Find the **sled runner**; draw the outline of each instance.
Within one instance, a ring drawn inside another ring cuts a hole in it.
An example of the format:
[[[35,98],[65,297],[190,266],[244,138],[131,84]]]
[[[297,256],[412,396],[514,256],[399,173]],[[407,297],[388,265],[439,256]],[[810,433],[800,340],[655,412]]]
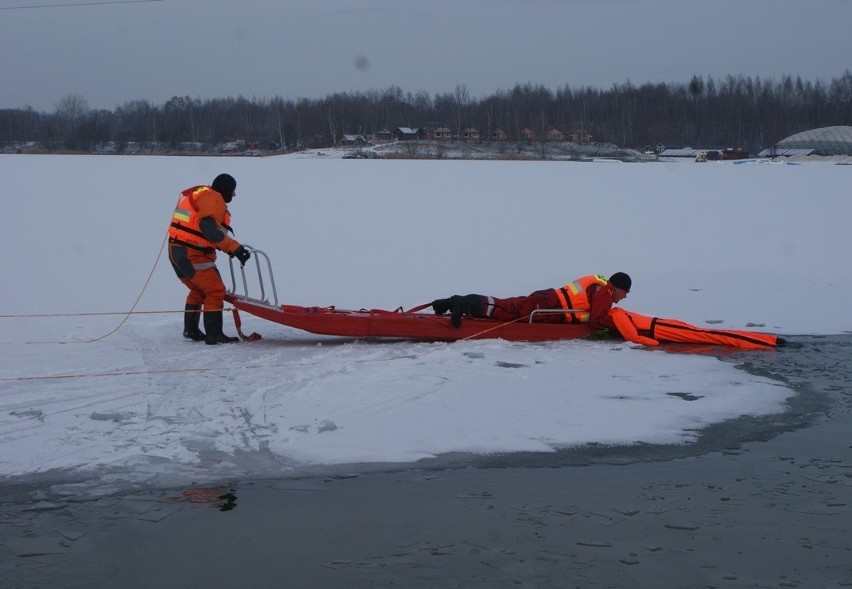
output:
[[[452,341],[468,339],[502,339],[510,341],[545,341],[583,338],[591,335],[594,330],[587,324],[545,323],[535,322],[535,314],[553,312],[564,314],[566,309],[536,311],[532,316],[509,322],[466,317],[459,328],[453,327],[449,316],[435,316],[428,303],[408,310],[361,309],[357,310],[339,309],[333,306],[303,306],[280,304],[269,257],[262,251],[243,244],[254,255],[247,268],[241,266],[235,271],[233,258],[230,262],[231,287],[224,298],[237,309],[270,321],[315,334],[364,338],[408,339],[434,341]],[[726,345],[747,349],[767,349],[777,346],[777,338],[771,335],[729,330],[706,330],[677,320],[653,318],[626,311],[641,335],[661,341]],[[241,334],[239,315],[235,309],[234,314],[238,332],[245,339],[252,339]],[[257,297],[251,296],[248,289],[251,281],[253,292],[259,292]],[[256,270],[256,277],[248,278],[252,267]]]

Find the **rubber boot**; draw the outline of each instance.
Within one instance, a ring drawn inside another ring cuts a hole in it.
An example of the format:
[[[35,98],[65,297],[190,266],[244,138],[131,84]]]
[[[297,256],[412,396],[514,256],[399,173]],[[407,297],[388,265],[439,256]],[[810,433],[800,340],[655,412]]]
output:
[[[453,303],[451,298],[440,299],[434,300],[431,304],[433,310],[436,315],[443,315],[452,309]]]
[[[199,325],[201,317],[201,306],[187,304],[185,307],[184,324],[183,336],[194,341],[206,341],[206,335],[199,329]]]
[[[222,311],[216,311],[214,312],[204,312],[204,323],[206,334],[206,345],[213,345],[227,343],[235,343],[239,341],[239,337],[231,337],[224,335],[222,330],[223,322]]]
[[[466,314],[476,317],[482,317],[483,301],[483,295],[471,294],[465,296],[459,296],[457,295],[452,297],[452,310],[451,321],[454,327],[461,328],[461,317]]]

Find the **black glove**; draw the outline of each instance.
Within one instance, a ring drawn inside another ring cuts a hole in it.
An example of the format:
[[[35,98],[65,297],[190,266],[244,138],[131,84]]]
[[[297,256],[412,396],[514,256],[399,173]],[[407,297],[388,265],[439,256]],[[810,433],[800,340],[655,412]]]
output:
[[[242,266],[244,266],[246,262],[250,259],[251,253],[241,245],[231,254],[239,260]]]

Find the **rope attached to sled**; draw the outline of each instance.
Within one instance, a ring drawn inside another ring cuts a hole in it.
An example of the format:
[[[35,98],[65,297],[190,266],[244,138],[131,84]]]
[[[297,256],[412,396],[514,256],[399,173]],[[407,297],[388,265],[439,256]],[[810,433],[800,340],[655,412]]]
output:
[[[485,334],[511,324],[521,321],[525,321],[529,319],[532,314],[527,314],[527,315],[516,318],[512,320],[499,323],[498,324],[484,329],[468,336],[454,340],[457,341],[466,341],[476,339]],[[424,303],[402,312],[406,314],[413,314],[428,308],[431,307],[432,303]]]
[[[165,310],[132,311],[98,312],[62,313],[4,314],[0,314],[0,319],[39,318],[78,317],[129,315],[178,314],[182,314],[188,312],[184,309],[169,309]],[[235,307],[225,307],[221,311],[230,311],[235,310]],[[196,311],[200,313],[203,311]]]
[[[52,341],[47,341],[41,342],[35,341],[23,342],[27,344],[83,344],[94,343],[104,339],[115,333],[124,325],[131,315],[145,313],[135,311],[136,307],[147,289],[164,250],[167,239],[167,234],[163,239],[158,253],[144,284],[129,311],[122,313],[91,313],[69,314],[51,314],[29,315],[2,315],[0,318],[41,317],[80,316],[111,315],[121,314],[123,316],[121,320],[112,330],[98,337],[86,340]]]
[[[133,315],[185,313],[186,309],[178,310],[135,311],[137,306],[148,287],[165,248],[169,235],[165,234],[158,253],[143,286],[130,309],[125,312],[101,312],[67,313],[15,314],[0,314],[0,319],[35,318],[80,317],[110,316],[121,314],[122,318],[112,330],[100,336],[86,340],[50,341],[28,341],[23,343],[28,345],[37,344],[86,344],[98,342],[116,333],[127,321]],[[232,311],[234,315],[234,319],[238,334],[243,341],[256,341],[262,338],[259,333],[254,332],[247,336],[241,332],[241,322],[235,307],[225,307],[221,312]]]

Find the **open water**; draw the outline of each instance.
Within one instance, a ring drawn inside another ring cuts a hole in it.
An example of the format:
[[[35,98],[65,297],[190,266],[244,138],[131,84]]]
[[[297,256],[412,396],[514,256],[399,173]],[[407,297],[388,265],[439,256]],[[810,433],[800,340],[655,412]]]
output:
[[[795,391],[782,414],[732,420],[705,429],[695,443],[669,446],[586,446],[545,454],[517,453],[484,457],[445,456],[400,470],[371,473],[369,466],[330,470],[312,477],[271,481],[228,480],[216,485],[178,489],[156,489],[104,497],[76,496],[47,479],[0,483],[0,586],[7,588],[68,587],[484,587],[613,586],[672,586],[711,586],[852,587],[852,553],[846,532],[852,523],[852,444],[852,334],[797,337],[773,353],[729,352],[720,357],[743,370],[783,381]],[[670,348],[671,353],[720,353],[720,349]],[[747,556],[757,545],[765,548],[764,566]]]

